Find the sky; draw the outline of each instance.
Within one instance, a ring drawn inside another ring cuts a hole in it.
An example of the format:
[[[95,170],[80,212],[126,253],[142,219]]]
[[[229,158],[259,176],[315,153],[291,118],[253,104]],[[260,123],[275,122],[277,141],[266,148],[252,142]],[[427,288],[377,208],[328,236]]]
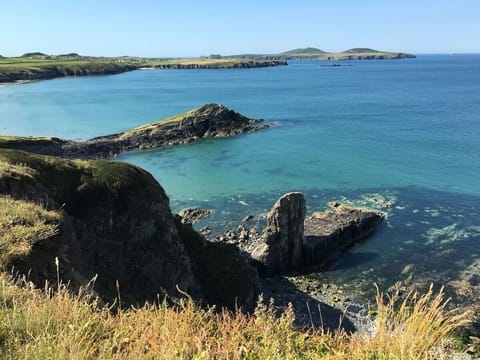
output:
[[[230,55],[245,53],[276,53],[302,47],[316,47],[326,51],[341,51],[355,47],[367,47],[383,50],[416,53],[445,53],[480,52],[480,0],[406,0],[400,1],[382,0],[244,0],[240,1],[222,0],[183,0],[179,1],[129,0],[31,0],[13,1],[3,0],[0,15],[0,56],[18,56],[27,52],[38,51],[49,54],[76,52],[84,55],[166,57],[192,57],[214,54]]]

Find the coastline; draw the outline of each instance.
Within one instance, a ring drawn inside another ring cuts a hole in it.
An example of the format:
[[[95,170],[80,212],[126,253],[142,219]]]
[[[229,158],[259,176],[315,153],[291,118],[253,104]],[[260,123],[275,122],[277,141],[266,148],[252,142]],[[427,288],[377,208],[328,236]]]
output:
[[[24,58],[4,58],[0,59],[0,85],[39,80],[44,80],[70,76],[112,75],[137,70],[174,69],[241,69],[267,67],[287,65],[287,60],[243,59],[236,58],[220,59],[144,59],[136,60],[132,59],[102,58],[87,58],[89,57],[71,60]]]

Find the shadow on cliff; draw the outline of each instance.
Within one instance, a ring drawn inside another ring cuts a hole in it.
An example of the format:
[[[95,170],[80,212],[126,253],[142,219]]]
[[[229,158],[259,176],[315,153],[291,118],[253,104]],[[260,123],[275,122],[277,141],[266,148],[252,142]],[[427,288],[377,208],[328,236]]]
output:
[[[327,331],[332,331],[343,330],[349,333],[355,332],[357,329],[354,323],[345,316],[344,312],[324,303],[301,291],[297,288],[285,278],[277,277],[279,278],[264,278],[260,280],[264,300],[267,304],[272,298],[279,314],[285,310],[290,302],[293,306],[295,317],[294,325],[301,327],[314,327],[316,330],[322,328]]]

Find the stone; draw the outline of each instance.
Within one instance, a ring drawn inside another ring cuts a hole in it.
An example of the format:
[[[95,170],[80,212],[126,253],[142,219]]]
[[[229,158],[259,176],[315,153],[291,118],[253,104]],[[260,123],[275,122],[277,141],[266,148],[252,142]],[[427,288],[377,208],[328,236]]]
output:
[[[203,218],[207,217],[212,214],[212,210],[204,209],[196,207],[197,208],[192,208],[182,209],[178,214],[181,218],[181,222],[185,224],[192,224],[198,221]]]
[[[250,215],[246,215],[243,219],[242,222],[244,223],[249,221],[253,219],[254,218],[253,215],[249,214]]]
[[[251,252],[251,258],[254,264],[256,264],[261,275],[272,275],[282,272],[301,269],[302,265],[302,252],[304,236],[304,220],[306,208],[303,193],[293,192],[284,195],[278,200],[267,215],[267,225],[262,234],[262,241],[253,248]]]

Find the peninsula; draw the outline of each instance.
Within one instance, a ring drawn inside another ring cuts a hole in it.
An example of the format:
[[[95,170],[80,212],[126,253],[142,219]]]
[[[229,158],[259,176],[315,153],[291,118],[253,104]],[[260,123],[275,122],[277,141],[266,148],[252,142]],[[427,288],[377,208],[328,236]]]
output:
[[[207,104],[193,110],[116,134],[98,137],[84,141],[77,141],[61,139],[53,137],[30,137],[0,136],[0,147],[26,151],[44,155],[59,156],[65,158],[80,158],[85,159],[110,157],[126,151],[157,148],[164,146],[189,143],[202,138],[213,138],[226,137],[244,133],[257,131],[266,128],[269,124],[260,124],[262,120],[248,118],[222,105],[214,104]]]

